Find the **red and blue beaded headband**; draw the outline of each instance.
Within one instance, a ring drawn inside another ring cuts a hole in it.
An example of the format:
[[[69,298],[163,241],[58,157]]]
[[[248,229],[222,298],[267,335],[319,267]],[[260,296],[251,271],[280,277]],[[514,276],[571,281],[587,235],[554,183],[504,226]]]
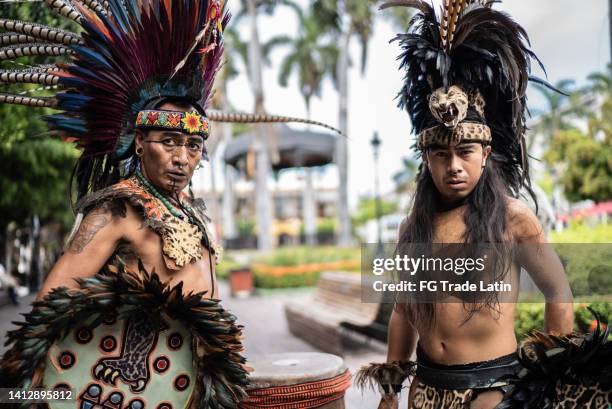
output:
[[[189,134],[199,135],[207,140],[209,133],[209,120],[196,111],[187,112],[163,110],[143,110],[138,113],[135,124],[138,129],[164,129],[183,132]]]

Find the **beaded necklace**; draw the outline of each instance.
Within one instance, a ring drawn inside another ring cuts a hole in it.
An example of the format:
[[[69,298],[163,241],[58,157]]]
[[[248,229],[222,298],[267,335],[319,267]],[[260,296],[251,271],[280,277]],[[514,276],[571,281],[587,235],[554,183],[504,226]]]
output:
[[[172,215],[180,219],[185,219],[185,215],[181,212],[174,206],[170,202],[167,197],[161,194],[154,186],[151,182],[149,182],[139,169],[135,171],[138,179],[152,195],[159,199],[164,206],[169,210]],[[182,205],[187,208],[190,214],[192,209],[186,205]],[[187,218],[191,221],[191,217]]]

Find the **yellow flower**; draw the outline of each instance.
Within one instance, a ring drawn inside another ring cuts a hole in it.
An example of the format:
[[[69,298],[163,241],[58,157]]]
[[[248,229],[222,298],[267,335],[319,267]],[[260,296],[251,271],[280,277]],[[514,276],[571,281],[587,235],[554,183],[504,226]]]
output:
[[[182,120],[183,126],[186,131],[193,134],[199,132],[202,125],[201,116],[196,112],[188,112]]]

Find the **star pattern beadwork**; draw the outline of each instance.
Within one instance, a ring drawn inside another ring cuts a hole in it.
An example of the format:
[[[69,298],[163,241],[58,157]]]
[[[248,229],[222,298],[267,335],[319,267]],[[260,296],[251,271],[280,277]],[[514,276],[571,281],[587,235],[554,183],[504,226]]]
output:
[[[183,125],[183,129],[187,131],[192,134],[197,132],[201,129],[202,125],[201,116],[194,112],[187,112],[182,120]]]
[[[206,139],[209,132],[209,123],[207,118],[195,111],[189,112],[158,110],[143,110],[138,113],[136,120],[136,126],[139,128],[150,128],[176,130],[190,134],[196,134],[201,135]]]

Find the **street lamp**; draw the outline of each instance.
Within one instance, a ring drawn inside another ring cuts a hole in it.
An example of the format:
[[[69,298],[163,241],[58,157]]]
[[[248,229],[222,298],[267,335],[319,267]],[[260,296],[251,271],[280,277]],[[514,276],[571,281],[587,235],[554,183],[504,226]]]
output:
[[[373,151],[374,165],[375,187],[374,185],[375,193],[375,210],[377,222],[377,252],[382,254],[382,229],[381,222],[382,210],[380,194],[379,189],[379,172],[378,168],[379,156],[379,150],[381,143],[381,141],[378,135],[378,132],[375,131],[372,139],[370,142],[372,146]]]

